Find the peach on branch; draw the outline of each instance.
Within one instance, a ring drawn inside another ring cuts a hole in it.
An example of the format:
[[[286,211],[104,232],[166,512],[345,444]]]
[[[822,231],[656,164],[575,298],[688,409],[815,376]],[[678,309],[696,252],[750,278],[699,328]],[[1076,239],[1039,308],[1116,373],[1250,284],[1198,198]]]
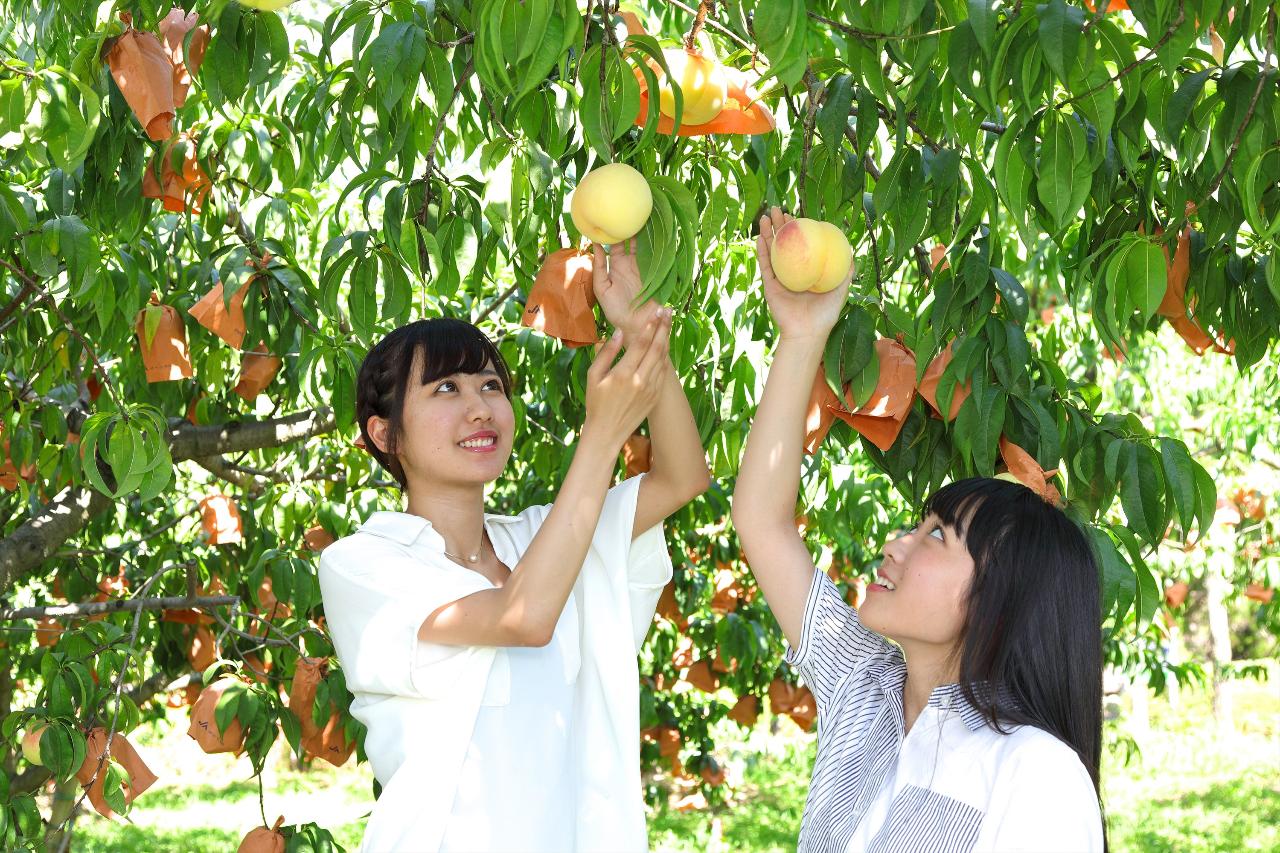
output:
[[[683,111],[680,118],[682,124],[699,125],[712,121],[723,111],[728,91],[728,81],[722,66],[696,52],[680,48],[664,50],[664,58],[670,71],[669,76],[659,68],[655,69],[659,76],[659,108],[662,115],[675,119],[675,99],[672,81],[678,84],[683,97]]]
[[[620,163],[612,163],[601,167],[589,173],[580,181],[571,198],[570,211],[575,227],[585,236],[594,242],[608,245],[625,241],[637,234],[649,218],[653,203],[651,190],[643,175],[633,167]]]

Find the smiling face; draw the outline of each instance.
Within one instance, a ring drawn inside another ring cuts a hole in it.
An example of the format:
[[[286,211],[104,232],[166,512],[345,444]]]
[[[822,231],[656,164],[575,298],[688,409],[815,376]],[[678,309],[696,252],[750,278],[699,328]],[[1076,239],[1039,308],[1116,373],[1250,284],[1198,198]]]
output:
[[[909,652],[914,647],[926,646],[949,651],[961,641],[965,624],[969,591],[974,572],[974,563],[960,532],[929,514],[916,528],[886,543],[883,549],[883,561],[877,573],[877,582],[869,586],[858,616],[864,625],[903,646]]]
[[[433,379],[425,384],[412,380],[405,389],[401,432],[396,441],[395,450],[411,492],[415,483],[460,485],[489,483],[500,476],[511,454],[514,429],[514,414],[500,377],[492,364],[487,364],[479,373],[453,373]],[[382,447],[389,426],[381,418],[370,418],[370,436]],[[415,364],[412,376],[423,376],[420,365]]]

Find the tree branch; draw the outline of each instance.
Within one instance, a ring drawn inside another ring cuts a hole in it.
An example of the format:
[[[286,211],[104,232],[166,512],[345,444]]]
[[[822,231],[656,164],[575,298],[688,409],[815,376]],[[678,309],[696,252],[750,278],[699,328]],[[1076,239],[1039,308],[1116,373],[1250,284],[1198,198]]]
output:
[[[1259,72],[1258,81],[1249,103],[1244,117],[1236,133],[1221,167],[1215,176],[1208,191],[1205,195],[1206,199],[1214,194],[1220,186],[1240,146],[1246,130],[1252,119],[1269,75],[1270,66],[1275,53],[1277,18],[1277,9],[1272,5],[1268,18],[1268,39],[1263,64]]]
[[[115,504],[111,499],[89,488],[67,486],[39,512],[0,541],[0,595],[6,593],[19,577],[45,561],[65,542],[85,527],[92,518]],[[326,408],[302,412],[271,420],[234,422],[211,426],[194,426],[180,418],[171,419],[168,437],[173,461],[179,461],[228,453],[277,447],[333,431],[337,425],[332,410]]]
[[[104,602],[86,602],[75,604],[29,607],[13,609],[0,607],[0,621],[6,621],[83,616],[124,612],[147,611],[175,608],[200,608],[232,605],[240,601],[240,597],[235,595],[198,597],[179,596],[121,599],[115,599]]]

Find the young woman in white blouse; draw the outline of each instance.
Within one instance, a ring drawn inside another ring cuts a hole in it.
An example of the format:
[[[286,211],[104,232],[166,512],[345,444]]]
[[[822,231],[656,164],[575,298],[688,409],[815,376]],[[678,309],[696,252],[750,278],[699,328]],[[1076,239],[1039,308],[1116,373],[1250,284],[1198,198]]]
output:
[[[585,422],[555,502],[508,516],[485,513],[484,487],[502,475],[513,446],[512,382],[500,353],[478,329],[462,321],[435,318],[399,328],[370,350],[357,382],[357,418],[366,446],[405,491],[404,512],[375,512],[356,532],[325,549],[319,569],[326,619],[353,701],[350,712],[367,727],[365,750],[381,788],[361,845],[365,851],[567,851],[647,849],[639,766],[638,650],[672,570],[660,522],[706,489],[710,479],[696,424],[668,354],[671,312],[651,302],[635,306],[640,287],[634,254],[596,249],[594,290],[607,318],[618,329],[588,370]],[[652,450],[651,470],[610,489],[621,445],[647,417]]]
[[[983,477],[951,483],[929,498],[914,529],[885,545],[881,565],[859,611],[847,606],[829,578],[817,569],[794,524],[808,396],[828,337],[848,296],[849,282],[827,294],[789,293],[775,280],[768,251],[771,234],[789,218],[775,208],[761,220],[757,249],[766,298],[779,330],[779,342],[745,450],[733,497],[733,520],[753,572],[789,643],[787,659],[798,667],[819,704],[818,750],[798,843],[800,851],[933,851],[1102,851],[1106,844],[1098,791],[1101,732],[1102,655],[1099,574],[1085,535],[1064,513],[1018,483]]]

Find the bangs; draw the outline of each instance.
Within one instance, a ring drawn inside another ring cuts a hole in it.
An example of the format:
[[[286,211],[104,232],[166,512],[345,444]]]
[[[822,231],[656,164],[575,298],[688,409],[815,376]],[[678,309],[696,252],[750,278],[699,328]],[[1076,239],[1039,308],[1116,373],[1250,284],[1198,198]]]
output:
[[[493,343],[475,327],[468,323],[441,318],[413,325],[406,347],[413,359],[413,364],[421,366],[420,384],[424,385],[454,374],[476,374],[490,368],[496,373],[508,398],[512,397],[512,380],[504,360]]]
[[[1035,509],[1035,501],[1042,500],[1025,486],[997,479],[980,477],[956,481],[941,488],[927,499],[922,510],[922,516],[934,515],[942,524],[958,532],[974,558],[979,559],[1000,541],[1017,522]]]

